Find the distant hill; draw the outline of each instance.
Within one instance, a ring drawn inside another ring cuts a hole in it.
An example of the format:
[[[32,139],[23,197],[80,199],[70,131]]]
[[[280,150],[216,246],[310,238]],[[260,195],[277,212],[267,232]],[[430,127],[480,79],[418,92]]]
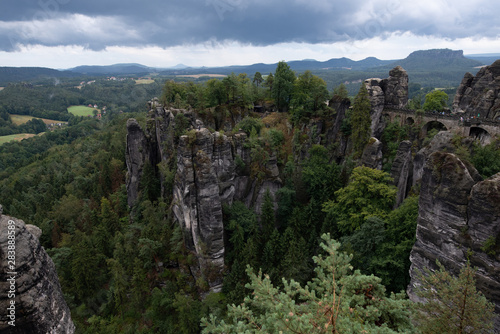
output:
[[[484,54],[464,56],[461,50],[456,51],[448,49],[432,49],[412,52],[406,59],[396,60],[382,60],[372,57],[357,61],[346,58],[333,58],[326,61],[319,61],[311,59],[287,61],[288,65],[295,71],[300,73],[306,70],[311,70],[325,79],[330,86],[343,82],[353,82],[357,83],[363,78],[384,75],[395,66],[400,65],[408,72],[411,82],[418,83],[423,86],[446,87],[458,86],[465,73],[470,72],[475,74],[480,66],[491,64],[495,60],[500,58],[500,54]],[[161,76],[219,74],[226,75],[232,72],[239,73],[246,73],[251,77],[256,71],[267,74],[275,71],[277,63],[267,64],[262,63],[221,67],[190,67],[180,64],[170,68],[155,68],[136,63],[125,63],[103,66],[96,66],[88,65],[76,67],[66,71],[61,71],[45,68],[22,68],[6,67],[0,68],[0,86],[5,86],[7,82],[20,81],[30,81],[34,79],[51,77],[98,76],[125,76],[130,75],[139,76],[151,73],[157,73]]]
[[[55,78],[74,77],[80,75],[69,71],[61,71],[53,69],[40,67],[0,67],[0,86],[5,86],[10,82],[27,81],[31,81],[36,79],[51,78]]]
[[[125,63],[126,64],[103,65],[105,66],[95,65],[88,65],[80,66],[70,69],[71,71],[89,75],[118,75],[141,74],[145,74],[150,72],[154,72],[157,70],[140,64],[132,63]]]
[[[325,61],[321,61],[306,59],[308,60],[287,61],[287,64],[295,71],[301,72],[307,70],[364,70],[382,66],[393,62],[395,60],[381,60],[374,57],[370,57],[359,61],[355,61],[345,57],[343,58],[336,58]],[[160,72],[162,75],[211,74],[230,74],[231,72],[240,73],[246,73],[249,75],[253,75],[256,71],[266,74],[275,71],[277,63],[268,64],[260,63],[249,65],[241,65],[222,67],[182,68],[178,69],[167,69]]]
[[[465,57],[471,59],[482,62],[485,65],[490,65],[500,58],[500,53],[489,53],[485,54],[475,54],[465,55]]]
[[[408,71],[445,71],[449,70],[467,72],[471,72],[476,67],[484,65],[482,62],[464,57],[462,49],[456,51],[448,49],[433,49],[431,50],[425,50],[412,52],[407,58],[393,62],[393,63],[386,67],[391,68],[397,65],[401,66]]]

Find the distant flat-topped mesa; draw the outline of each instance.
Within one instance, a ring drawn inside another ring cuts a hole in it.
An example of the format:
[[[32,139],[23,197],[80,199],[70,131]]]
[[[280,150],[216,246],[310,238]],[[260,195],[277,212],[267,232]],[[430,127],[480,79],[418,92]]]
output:
[[[470,72],[466,73],[458,89],[453,102],[453,108],[455,112],[465,113],[472,117],[477,117],[495,120],[500,120],[500,60],[496,60],[492,65],[481,68],[475,77]]]
[[[27,225],[21,220],[11,217],[2,214],[0,205],[0,321],[0,332],[14,334],[43,334],[52,333],[71,334],[75,332],[75,327],[71,319],[70,311],[64,299],[54,264],[40,243],[38,238],[41,234],[41,230],[35,226]]]

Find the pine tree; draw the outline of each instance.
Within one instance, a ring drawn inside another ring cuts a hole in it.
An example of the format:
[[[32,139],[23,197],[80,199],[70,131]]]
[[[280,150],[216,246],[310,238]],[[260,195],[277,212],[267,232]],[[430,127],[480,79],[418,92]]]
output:
[[[493,327],[494,309],[494,305],[487,300],[486,297],[476,290],[475,281],[474,276],[477,270],[470,266],[469,260],[466,265],[462,268],[458,277],[455,277],[445,270],[443,265],[437,262],[439,270],[433,273],[428,269],[425,270],[425,275],[421,273],[419,278],[422,284],[417,292],[418,296],[426,300],[426,303],[418,303],[415,309],[414,316],[418,328],[422,334],[430,334],[439,333],[443,334],[466,333],[490,333]]]
[[[262,247],[269,239],[275,229],[275,222],[274,205],[269,189],[265,193],[260,217],[261,229],[261,235],[260,239]]]
[[[274,81],[271,92],[273,98],[274,98],[276,106],[278,111],[287,111],[290,103],[293,90],[293,85],[296,79],[295,74],[286,62],[280,61],[277,66],[274,78]]]
[[[408,307],[410,302],[404,299],[403,294],[386,297],[384,288],[378,277],[362,275],[358,270],[352,271],[350,264],[351,256],[338,251],[340,244],[331,239],[329,235],[323,235],[324,242],[321,246],[327,255],[314,257],[316,277],[304,286],[293,280],[288,281],[283,278],[283,290],[273,285],[268,275],[255,274],[251,268],[246,269],[251,281],[246,287],[253,291],[240,306],[233,305],[229,307],[227,320],[220,320],[212,314],[209,319],[202,319],[203,333],[308,333],[412,333]]]
[[[362,83],[354,102],[351,118],[352,132],[352,137],[355,155],[360,157],[364,148],[368,142],[370,138],[371,134],[370,125],[371,127],[371,120],[370,116],[371,106],[367,89],[364,83]]]

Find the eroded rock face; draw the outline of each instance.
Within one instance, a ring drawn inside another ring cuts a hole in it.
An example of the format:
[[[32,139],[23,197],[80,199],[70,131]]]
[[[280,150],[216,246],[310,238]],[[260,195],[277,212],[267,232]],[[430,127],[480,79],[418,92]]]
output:
[[[466,73],[458,89],[453,102],[453,108],[455,112],[465,113],[470,116],[479,116],[482,118],[492,119],[496,120],[500,119],[500,60],[496,60],[492,65],[481,68],[475,77],[470,73]]]
[[[424,167],[427,160],[430,155],[435,152],[444,152],[455,153],[456,148],[453,144],[452,140],[454,136],[453,132],[447,131],[442,131],[436,134],[429,144],[418,151],[415,156],[413,160],[413,180],[412,185],[415,185],[420,182],[424,171]],[[471,166],[467,162],[463,162],[466,163],[469,171],[473,177],[475,181],[480,181],[482,179],[479,173]],[[469,147],[472,145],[473,141],[469,140],[464,140],[466,141],[462,141],[462,145]]]
[[[404,108],[408,103],[408,74],[401,66],[397,66],[389,72],[389,77],[386,79],[384,92],[385,96],[385,106],[392,106],[396,108]]]
[[[416,242],[411,252],[410,259],[412,263],[410,270],[411,282],[408,288],[410,299],[416,301],[415,289],[420,283],[417,278],[417,270],[421,271],[425,268],[436,269],[436,259],[441,262],[447,270],[457,275],[466,262],[469,250],[473,252],[470,259],[472,265],[478,267],[476,279],[478,289],[491,301],[496,305],[496,312],[500,314],[500,254],[488,255],[481,249],[487,239],[492,237],[498,240],[500,232],[500,173],[487,180],[478,182],[470,166],[466,166],[458,157],[451,153],[435,152],[430,155],[426,162],[422,176],[417,225]],[[500,323],[497,318],[496,331],[500,331]]]
[[[408,102],[408,74],[401,66],[397,66],[389,72],[389,77],[385,79],[372,78],[364,81],[369,94],[372,108],[371,113],[372,125],[371,123],[372,137],[380,138],[382,132],[385,125],[383,124],[382,111],[386,108],[405,108]]]
[[[1,333],[23,334],[74,333],[75,329],[68,306],[64,300],[54,264],[34,234],[41,230],[34,226],[27,225],[21,220],[0,214],[0,292],[0,329]],[[8,262],[8,231],[15,231],[15,264]],[[7,309],[11,304],[11,300],[15,301],[15,327],[8,324],[14,319],[8,317]],[[9,298],[8,293],[11,289],[11,282],[15,283],[14,288],[15,298]],[[9,226],[15,226],[15,229],[9,229]],[[8,280],[15,275],[15,280]],[[17,274],[9,274],[13,271]]]
[[[394,184],[398,190],[396,197],[395,207],[397,207],[403,202],[407,195],[412,185],[413,169],[412,144],[410,141],[406,140],[401,142],[392,165],[391,172],[391,176],[394,180]]]
[[[191,111],[166,109],[154,102],[150,103],[151,110],[148,115],[147,128],[143,130],[135,120],[128,120],[127,153],[128,174],[127,185],[129,206],[136,204],[140,195],[140,183],[145,162],[149,162],[153,166],[159,165],[168,166],[175,159],[175,177],[173,187],[169,189],[162,187],[163,194],[173,196],[173,209],[174,218],[183,229],[186,246],[197,255],[197,264],[190,268],[196,279],[203,276],[212,291],[219,291],[222,285],[222,272],[224,268],[224,230],[222,212],[222,205],[240,201],[259,213],[264,199],[264,195],[268,189],[274,201],[278,200],[274,195],[281,187],[276,157],[271,154],[267,162],[260,167],[264,176],[263,180],[250,176],[252,162],[251,151],[247,144],[247,135],[242,131],[228,136],[219,131],[211,132]],[[179,129],[178,119],[182,119],[184,123],[182,131],[188,130],[187,134],[179,136],[173,133]],[[159,180],[164,181],[161,168],[156,170]],[[164,194],[170,190],[173,194]],[[178,117],[181,112],[183,117]]]
[[[219,274],[222,270],[224,265],[224,242],[223,237],[224,231],[222,219],[222,203],[219,189],[218,174],[225,181],[234,169],[233,159],[228,159],[227,155],[231,155],[231,147],[226,137],[219,134],[213,136],[206,128],[195,132],[195,139],[187,136],[181,136],[178,150],[177,171],[174,188],[174,202],[173,211],[184,232],[187,247],[196,251],[200,256],[200,267],[202,271],[209,266],[204,260],[208,260]],[[234,185],[225,185],[222,196],[233,197],[235,190]],[[208,283],[215,290],[219,290],[223,281],[217,281]],[[221,145],[217,145],[217,150],[214,144],[217,139],[221,141]]]
[[[361,159],[361,165],[374,169],[382,170],[382,158],[383,160],[382,151],[382,142],[372,136],[369,141],[364,150]]]

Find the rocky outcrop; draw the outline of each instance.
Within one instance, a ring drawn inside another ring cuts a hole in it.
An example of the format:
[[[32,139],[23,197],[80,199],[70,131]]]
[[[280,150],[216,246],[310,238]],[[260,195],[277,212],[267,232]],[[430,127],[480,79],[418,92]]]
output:
[[[408,100],[408,74],[401,66],[397,66],[389,72],[389,77],[385,79],[372,78],[364,81],[369,94],[371,105],[371,116],[372,122],[371,126],[372,136],[379,138],[385,126],[382,114],[384,108],[395,108],[397,109],[406,107]]]
[[[145,163],[151,160],[149,153],[150,144],[148,139],[139,124],[135,119],[129,119],[127,122],[127,135],[126,142],[127,140],[126,162],[128,173],[127,172],[126,182],[128,194],[128,204],[131,206],[136,203],[138,198],[140,181]]]
[[[232,158],[231,145],[226,136],[216,133],[212,135],[207,128],[193,132],[192,137],[184,136],[180,137],[177,159],[177,170],[174,187],[174,200],[173,211],[184,232],[187,247],[194,250],[199,255],[200,269],[205,272],[209,267],[216,271],[214,275],[203,274],[204,278],[211,276],[218,278],[214,281],[208,281],[209,285],[216,291],[220,289],[222,283],[220,274],[224,266],[224,242],[223,238],[224,230],[222,218],[222,204],[223,200],[230,201],[234,196],[236,186],[231,181],[234,177],[234,162]],[[218,145],[214,144],[218,140]]]
[[[500,120],[500,60],[496,60],[492,65],[481,68],[475,77],[470,73],[466,73],[458,89],[453,102],[453,108],[454,112],[463,113],[470,117],[477,116],[484,118],[496,120]]]
[[[412,144],[410,141],[407,140],[400,143],[397,151],[396,156],[392,164],[391,171],[391,176],[394,180],[394,184],[398,189],[396,197],[395,207],[397,208],[404,200],[409,192],[412,185],[413,169]]]
[[[415,185],[420,182],[423,174],[425,163],[427,159],[432,153],[440,151],[449,152],[453,152],[454,148],[451,141],[453,137],[453,133],[446,131],[442,131],[436,134],[429,144],[418,151],[415,156],[413,160],[413,180],[412,185]]]
[[[21,220],[4,215],[0,214],[0,310],[0,333],[22,334],[74,333],[75,329],[68,306],[63,298],[63,296],[54,264],[38,240],[40,229],[34,226],[27,225]],[[9,250],[15,251],[15,262],[11,262]],[[15,240],[15,250],[11,249]],[[11,235],[9,231],[16,231]]]
[[[426,162],[422,176],[417,224],[416,242],[411,252],[410,259],[412,264],[410,270],[411,282],[408,288],[409,298],[416,301],[415,288],[420,284],[417,277],[417,271],[421,271],[425,268],[435,269],[437,259],[452,273],[457,274],[464,265],[469,257],[472,265],[478,268],[476,277],[478,289],[491,301],[496,305],[496,312],[500,314],[500,247],[492,246],[493,252],[489,254],[485,253],[484,246],[489,238],[498,244],[500,237],[500,173],[485,181],[478,181],[475,170],[465,164],[453,153],[435,152],[430,155]],[[500,322],[496,322],[496,331],[500,330]]]
[[[382,151],[382,142],[377,139],[372,137],[364,148],[360,162],[360,165],[375,169],[382,170],[382,158],[383,160]]]
[[[224,268],[224,230],[222,212],[222,205],[240,201],[259,212],[267,189],[276,203],[275,194],[281,186],[276,157],[271,153],[267,161],[256,166],[251,157],[251,151],[246,133],[240,132],[230,135],[208,129],[191,111],[166,109],[152,100],[145,129],[142,129],[135,119],[128,120],[127,151],[127,165],[128,169],[127,186],[129,203],[131,207],[136,204],[141,192],[141,181],[145,164],[150,163],[162,184],[162,195],[173,197],[173,216],[183,229],[186,247],[197,255],[197,264],[190,269],[196,278],[203,277],[212,291],[219,291],[222,284],[222,272]],[[262,173],[258,178],[251,174],[256,168]],[[173,185],[166,180],[169,173],[173,173]]]
[[[418,151],[413,159],[413,180],[412,185],[415,185],[420,182],[423,174],[425,163],[430,155],[435,152],[444,152],[455,153],[457,147],[453,143],[454,133],[447,131],[441,131],[435,135],[428,145]],[[469,138],[462,139],[461,145],[470,149],[473,145],[474,141]],[[479,174],[474,168],[468,167],[475,181],[481,181],[481,177]],[[469,164],[466,160],[464,163]]]
[[[385,81],[384,86],[385,102],[385,106],[390,107],[398,108],[403,108],[407,106],[408,102],[408,74],[401,66],[397,66],[389,72],[389,77]]]

